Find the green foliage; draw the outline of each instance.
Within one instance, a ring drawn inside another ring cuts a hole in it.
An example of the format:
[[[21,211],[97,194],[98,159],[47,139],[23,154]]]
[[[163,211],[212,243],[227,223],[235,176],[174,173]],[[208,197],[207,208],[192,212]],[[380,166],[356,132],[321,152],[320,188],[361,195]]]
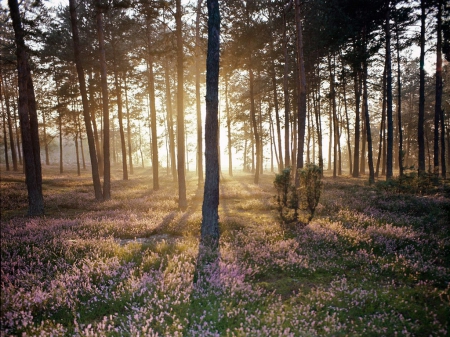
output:
[[[306,210],[309,214],[307,220],[308,223],[313,217],[320,198],[322,188],[323,184],[322,179],[322,173],[321,168],[313,164],[309,164],[303,169],[298,169],[299,179],[299,188],[297,188],[293,182],[293,178],[291,174],[291,169],[289,168],[284,169],[281,174],[277,174],[275,178],[274,185],[278,193],[277,198],[277,209],[281,219],[285,222],[298,221],[298,210],[301,209]]]
[[[289,167],[283,170],[281,174],[277,174],[275,178],[274,185],[277,191],[277,209],[282,220],[282,221],[286,223],[296,221],[298,217],[298,198],[297,191],[295,187],[292,182],[291,172],[291,168]]]
[[[411,168],[404,174],[386,181],[380,181],[376,183],[377,189],[400,193],[423,194],[421,195],[435,193],[442,189],[446,192],[447,190],[443,180],[441,178],[430,172],[424,172],[419,174]]]
[[[322,178],[322,171],[320,167],[314,164],[307,164],[305,168],[299,170],[299,189],[300,201],[302,209],[306,209],[309,213],[308,222],[312,220],[313,217],[320,198],[323,185]]]

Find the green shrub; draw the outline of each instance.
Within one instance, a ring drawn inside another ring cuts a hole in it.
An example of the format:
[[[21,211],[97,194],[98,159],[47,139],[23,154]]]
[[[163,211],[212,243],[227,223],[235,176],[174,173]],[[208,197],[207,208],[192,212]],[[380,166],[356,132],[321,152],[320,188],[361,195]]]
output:
[[[428,194],[437,192],[441,187],[445,190],[445,186],[444,181],[433,173],[429,172],[424,172],[420,174],[412,167],[408,169],[405,169],[405,173],[401,176],[391,178],[390,180],[384,181],[380,181],[376,183],[377,188],[381,190],[391,191],[399,193],[424,194]]]
[[[309,212],[308,221],[309,223],[313,217],[320,198],[321,193],[323,185],[322,178],[322,171],[320,167],[313,164],[307,164],[305,168],[299,170],[299,192],[301,207]]]
[[[296,221],[298,217],[298,198],[297,191],[294,184],[292,184],[291,169],[292,168],[288,167],[283,170],[281,174],[277,174],[274,181],[274,185],[277,191],[277,209],[281,218],[284,223],[289,222]]]
[[[322,181],[322,172],[320,168],[313,164],[309,164],[304,168],[298,170],[299,178],[299,188],[296,188],[293,179],[290,168],[284,169],[281,174],[277,174],[274,181],[274,185],[277,191],[277,209],[281,219],[285,222],[298,221],[298,210],[301,209],[308,212],[307,222],[310,222],[314,215],[320,197],[323,184]]]

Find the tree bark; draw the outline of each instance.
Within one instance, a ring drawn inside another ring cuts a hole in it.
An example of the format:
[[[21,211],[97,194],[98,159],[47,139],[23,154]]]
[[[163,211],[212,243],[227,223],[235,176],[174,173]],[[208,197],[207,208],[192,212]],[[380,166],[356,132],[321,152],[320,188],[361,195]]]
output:
[[[343,79],[343,91],[344,107],[346,122],[347,142],[348,153],[349,157],[349,174],[352,175],[353,164],[352,161],[351,139],[350,134],[350,130],[348,112],[347,100],[346,89],[346,80],[344,72],[344,67],[343,70],[343,75],[342,73]]]
[[[290,124],[290,109],[289,88],[288,84],[289,70],[288,46],[287,25],[287,13],[289,9],[289,6],[285,6],[283,13],[283,33],[284,55],[284,70],[283,85],[284,93],[285,123],[285,167],[291,167],[290,154],[290,134],[289,130]],[[292,1],[290,1],[290,6],[292,6]]]
[[[443,0],[438,0],[437,27],[437,38],[436,65],[436,84],[435,105],[434,128],[434,173],[437,177],[439,174],[439,122],[442,112],[442,44],[442,6]],[[442,158],[442,177],[446,177],[445,154]],[[445,142],[441,142],[442,149],[442,153],[445,153]],[[441,132],[443,138],[444,133]]]
[[[177,56],[177,76],[178,80],[177,95],[177,141],[178,145],[177,150],[178,184],[179,196],[178,205],[180,209],[184,211],[187,207],[185,174],[185,142],[184,135],[185,131],[184,120],[184,110],[183,103],[184,89],[183,85],[184,81],[183,50],[182,23],[181,19],[182,15],[181,10],[181,0],[176,0],[176,12],[175,16],[176,20]]]
[[[297,73],[299,82],[298,93],[298,139],[296,174],[296,186],[298,187],[300,182],[299,178],[298,169],[303,168],[304,162],[303,156],[304,152],[305,131],[306,123],[306,115],[307,111],[306,102],[306,78],[303,51],[303,37],[301,17],[301,0],[295,0],[295,13],[297,36]]]
[[[219,164],[218,141],[218,94],[219,72],[220,36],[220,17],[218,0],[207,0],[208,14],[208,45],[207,60],[206,83],[206,107],[205,138],[209,140],[205,145],[205,153],[206,175],[204,190],[204,198],[202,208],[201,240],[202,244],[213,248],[217,248],[220,234],[219,229],[218,217],[219,194]]]
[[[229,175],[233,177],[232,164],[232,146],[231,125],[231,121],[229,109],[228,94],[228,78],[226,74],[225,79],[225,101],[226,107],[227,123],[227,127],[228,147],[228,157]]]
[[[425,144],[424,137],[425,97],[425,72],[424,68],[425,46],[425,0],[421,0],[421,21],[420,44],[420,72],[419,105],[418,128],[418,141],[419,151],[418,156],[419,164],[419,173],[425,173]]]
[[[260,151],[260,138],[257,125],[256,116],[255,106],[254,89],[254,78],[253,71],[250,65],[252,64],[250,56],[249,68],[248,71],[249,71],[250,101],[250,115],[252,124],[254,140],[255,145],[256,149],[256,163],[254,167],[255,174],[254,179],[254,183],[257,184],[259,183],[260,165],[260,158],[261,160]]]
[[[7,119],[9,137],[11,153],[12,162],[14,171],[18,171],[18,165],[16,149],[14,142],[11,113],[8,94],[7,92],[6,85],[6,81],[7,80],[3,81],[3,77],[0,69],[0,84],[3,90],[3,97],[5,101],[6,109],[6,121]],[[7,155],[5,151],[5,157],[7,161]],[[5,145],[6,143],[6,133],[5,135]]]
[[[120,84],[116,57],[115,48],[113,48],[113,57],[114,77],[114,81],[116,92],[117,104],[118,112],[119,130],[121,146],[122,160],[123,180],[128,180],[127,158],[126,149],[125,136],[123,124],[123,114],[122,93],[121,84]],[[113,38],[113,45],[115,45],[115,38]]]
[[[274,57],[271,57],[271,67],[270,71],[272,80],[272,87],[274,103],[276,124],[277,132],[277,141],[279,157],[278,164],[278,171],[281,172],[284,167],[282,150],[281,131],[279,112],[279,106],[277,88],[275,66]],[[270,47],[273,52],[274,50],[274,38],[271,32],[269,39]],[[270,3],[269,8],[269,18],[270,24],[272,27],[272,15],[273,17],[272,8]]]
[[[124,81],[125,97],[125,101],[127,117],[127,134],[128,152],[129,160],[130,174],[134,173],[133,167],[132,154],[132,148],[131,133],[131,129],[130,114],[128,102],[128,93],[127,80],[126,71],[124,74]]]
[[[3,105],[2,93],[1,86],[1,81],[0,84],[0,98],[2,110],[3,133],[4,141],[5,162],[6,167],[6,171],[10,171],[10,168],[8,154],[8,145],[6,128],[6,124],[5,111]]]
[[[387,93],[386,86],[386,67],[387,65],[385,61],[385,65],[383,73],[382,88],[382,114],[380,128],[379,132],[379,136],[378,151],[376,167],[375,176],[378,177],[379,175],[379,171],[381,160],[382,155],[384,151],[383,143],[384,139],[385,130],[386,110],[386,91]],[[383,164],[384,166],[384,162],[383,160]],[[384,174],[384,169],[383,172]]]
[[[333,178],[337,178],[337,145],[339,136],[338,135],[338,126],[336,109],[335,80],[331,62],[331,57],[329,54],[328,61],[329,65],[330,81],[330,102],[332,111],[333,131],[334,131],[333,136]],[[331,125],[331,120],[330,123]],[[331,134],[330,137],[331,139]]]
[[[104,41],[103,22],[101,6],[97,0],[96,5],[96,22],[99,45],[99,53],[101,73],[101,77],[103,116],[103,152],[104,166],[103,189],[103,199],[108,201],[111,197],[111,184],[110,157],[110,128],[109,105],[109,101],[107,81],[106,59],[105,52]]]
[[[76,12],[75,0],[69,0],[69,8],[71,17],[72,35],[74,46],[74,55],[80,88],[80,92],[82,97],[83,113],[88,142],[91,165],[94,190],[96,200],[102,200],[103,198],[100,180],[99,170],[96,151],[93,131],[92,130],[90,113],[85,80],[80,54],[80,46],[78,28],[78,24]]]
[[[365,56],[363,63],[363,99],[365,118],[365,126],[367,137],[368,154],[369,176],[369,183],[374,183],[375,179],[374,178],[374,170],[372,150],[372,140],[370,126],[370,120],[368,106],[368,97],[367,78],[368,64],[367,66],[368,61]],[[363,41],[364,50],[366,50],[366,33],[364,27],[364,34]]]
[[[156,103],[154,82],[153,63],[153,56],[149,54],[148,67],[148,77],[149,89],[150,103],[151,129],[152,161],[153,183],[153,190],[157,191],[159,188],[159,169],[158,146],[157,130],[156,109]]]
[[[92,75],[92,70],[89,73],[89,103],[88,107],[90,108],[90,112],[91,114],[90,119],[92,122],[93,133],[95,142],[95,146],[97,157],[99,176],[103,176],[104,171],[102,150],[100,144],[100,139],[96,119],[96,107],[93,82],[94,82]],[[102,195],[101,199],[104,197]]]
[[[198,0],[197,6],[196,21],[196,30],[195,51],[196,55],[195,62],[195,68],[196,90],[196,101],[197,123],[197,164],[198,184],[199,188],[203,183],[204,180],[203,175],[203,142],[202,127],[201,112],[200,89],[200,66],[199,62],[200,50],[200,23],[201,7],[203,0]]]
[[[403,176],[403,160],[404,156],[403,149],[403,142],[402,119],[402,104],[401,93],[402,95],[401,86],[401,68],[400,49],[399,36],[398,25],[395,21],[396,27],[396,38],[397,60],[397,72],[398,70],[397,79],[397,119],[398,125],[399,143],[398,156],[399,168],[399,172],[400,176]]]
[[[355,138],[354,155],[352,177],[359,177],[360,171],[359,167],[359,163],[360,155],[359,157],[360,149],[360,96],[361,92],[360,91],[360,77],[361,75],[358,66],[354,66],[354,80],[355,102]]]
[[[28,214],[31,216],[42,215],[44,212],[44,204],[42,192],[42,175],[40,157],[40,148],[38,130],[38,125],[33,83],[24,40],[24,31],[21,22],[19,7],[17,0],[8,0],[15,36],[17,62],[19,95],[19,105],[18,107],[22,137],[22,143],[24,158],[27,189],[28,191]]]
[[[177,173],[175,149],[175,141],[173,121],[172,100],[171,90],[170,86],[169,65],[167,57],[164,62],[165,81],[166,97],[166,104],[168,125],[169,141],[169,149],[171,161],[171,169],[173,181],[177,181]]]
[[[386,179],[388,180],[392,179],[393,173],[393,113],[392,100],[393,102],[392,93],[392,80],[391,57],[391,49],[390,45],[391,41],[390,20],[390,1],[388,1],[388,9],[386,15],[385,29],[386,41],[386,78],[387,86],[386,84],[387,94],[386,92],[387,100],[387,152],[386,175]]]

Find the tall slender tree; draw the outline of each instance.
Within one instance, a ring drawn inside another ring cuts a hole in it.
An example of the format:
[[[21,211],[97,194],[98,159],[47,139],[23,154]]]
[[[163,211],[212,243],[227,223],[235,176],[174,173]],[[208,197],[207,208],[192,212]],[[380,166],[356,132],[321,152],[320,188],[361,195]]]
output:
[[[218,208],[219,202],[219,164],[218,141],[218,95],[219,73],[220,43],[220,16],[218,0],[207,0],[208,14],[208,44],[207,59],[206,82],[206,108],[205,137],[209,140],[205,145],[205,155],[206,173],[204,191],[204,197],[202,209],[202,214],[201,237],[202,244],[215,248],[217,247],[219,238]]]
[[[420,84],[419,93],[419,103],[418,126],[418,145],[419,151],[418,155],[419,165],[419,173],[425,173],[425,147],[424,130],[425,108],[425,71],[424,67],[425,55],[425,22],[426,12],[425,14],[426,7],[425,0],[421,0],[420,3],[421,12],[420,19],[421,23],[420,38],[420,62],[419,77]]]
[[[42,191],[42,174],[40,156],[40,149],[35,96],[30,66],[28,60],[28,55],[24,39],[25,32],[22,25],[19,8],[17,0],[8,0],[15,37],[18,75],[19,99],[19,103],[18,108],[22,138],[22,145],[24,158],[26,181],[28,193],[28,214],[32,216],[44,215],[44,201]]]
[[[434,174],[438,176],[439,174],[439,123],[441,114],[442,104],[442,31],[442,10],[443,0],[438,0],[437,4],[438,8],[437,15],[436,14],[437,22],[436,32],[437,38],[436,49],[436,81],[435,88],[436,86],[435,103],[434,128]],[[445,179],[446,174],[445,159],[445,154],[442,161],[442,175]],[[445,144],[445,142],[441,142],[441,144]],[[442,152],[445,153],[444,149]]]
[[[177,133],[177,150],[178,182],[178,190],[179,192],[178,205],[181,210],[185,210],[187,207],[185,174],[185,134],[184,111],[183,99],[184,93],[184,82],[183,47],[182,24],[181,0],[176,0],[176,11],[175,15],[176,23],[177,58]]]
[[[391,4],[389,0],[388,0],[387,5],[385,23],[385,34],[386,42],[385,40],[386,48],[386,82],[387,116],[387,154],[386,177],[387,180],[391,179],[393,175],[393,147],[394,143],[393,130],[393,108],[392,85],[392,79],[391,56],[391,35],[390,22]]]
[[[72,36],[74,47],[74,56],[78,78],[80,91],[82,99],[83,110],[83,114],[88,141],[88,143],[90,158],[95,197],[98,201],[103,199],[100,178],[94,136],[91,123],[91,119],[87,94],[84,72],[80,55],[80,45],[78,27],[78,22],[76,10],[75,0],[69,0],[69,7],[72,31]]]
[[[99,52],[102,95],[103,121],[103,155],[104,163],[103,186],[103,199],[108,201],[111,197],[111,178],[110,155],[110,128],[109,105],[109,98],[107,80],[107,71],[105,49],[105,44],[103,22],[103,11],[107,9],[106,7],[101,4],[99,0],[96,0],[96,24],[99,47]]]
[[[198,0],[197,5],[196,21],[196,25],[195,32],[196,30],[195,47],[195,72],[196,102],[197,124],[197,164],[198,184],[200,187],[203,182],[203,140],[202,127],[201,112],[200,89],[200,30],[200,26],[201,8],[203,0]]]

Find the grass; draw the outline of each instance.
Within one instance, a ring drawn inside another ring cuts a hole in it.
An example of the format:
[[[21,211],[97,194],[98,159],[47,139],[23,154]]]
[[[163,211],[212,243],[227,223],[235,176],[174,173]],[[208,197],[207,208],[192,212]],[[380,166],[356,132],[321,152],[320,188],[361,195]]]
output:
[[[345,177],[334,179],[326,177],[324,189],[315,217],[309,225],[281,224],[277,216],[272,174],[264,174],[259,185],[252,184],[253,176],[241,173],[222,177],[219,209],[221,233],[220,255],[194,280],[201,220],[202,189],[198,188],[194,172],[187,175],[188,208],[184,213],[177,210],[177,186],[168,175],[161,175],[160,190],[152,191],[151,170],[138,168],[128,181],[120,181],[120,170],[113,171],[112,200],[100,203],[95,202],[89,174],[85,170],[80,178],[71,170],[61,176],[55,167],[44,167],[43,187],[46,215],[41,218],[26,218],[27,197],[22,173],[1,172],[1,336],[19,335],[96,336],[392,336],[446,336],[449,330],[450,304],[450,254],[449,217],[450,201],[445,194],[426,195],[399,194],[367,185],[364,180]]]

